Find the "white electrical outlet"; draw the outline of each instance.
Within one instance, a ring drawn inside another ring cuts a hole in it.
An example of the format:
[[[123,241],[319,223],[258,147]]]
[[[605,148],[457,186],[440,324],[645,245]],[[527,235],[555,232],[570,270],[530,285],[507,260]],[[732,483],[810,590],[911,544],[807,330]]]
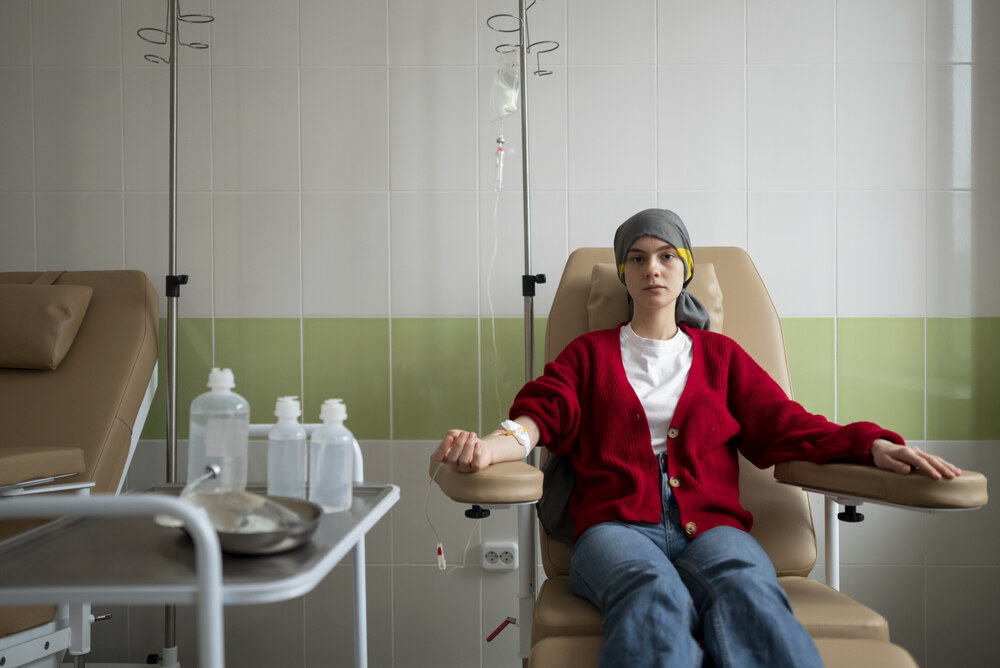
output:
[[[481,561],[482,567],[486,570],[501,570],[505,571],[514,570],[518,567],[518,550],[516,542],[491,542],[482,544]]]

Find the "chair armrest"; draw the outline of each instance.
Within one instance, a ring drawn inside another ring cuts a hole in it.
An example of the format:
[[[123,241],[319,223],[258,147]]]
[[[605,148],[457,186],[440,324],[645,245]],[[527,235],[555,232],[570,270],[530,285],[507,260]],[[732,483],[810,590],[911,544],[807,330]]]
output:
[[[935,480],[918,470],[904,475],[863,464],[841,463],[818,464],[804,461],[791,461],[777,464],[774,469],[774,476],[779,482],[799,486],[807,490],[845,499],[908,507],[927,510],[970,509],[981,507],[987,503],[987,477],[977,472],[964,470],[958,478]]]
[[[540,470],[522,461],[493,464],[484,470],[473,473],[459,473],[431,459],[429,469],[429,474],[447,496],[456,502],[480,505],[504,505],[536,502],[541,496],[543,475]]]

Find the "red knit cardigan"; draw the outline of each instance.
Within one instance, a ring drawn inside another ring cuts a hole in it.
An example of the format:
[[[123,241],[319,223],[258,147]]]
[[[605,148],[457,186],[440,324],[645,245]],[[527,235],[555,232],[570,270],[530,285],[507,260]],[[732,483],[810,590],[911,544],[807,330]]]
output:
[[[785,460],[803,459],[815,462],[846,460],[871,463],[870,445],[878,437],[902,444],[902,437],[867,421],[840,426],[811,413],[792,400],[742,348],[727,336],[681,326],[694,342],[692,367],[670,426],[676,435],[668,438],[668,468],[684,526],[691,537],[723,524],[749,531],[754,518],[739,502],[737,450],[760,469]],[[515,398],[509,416],[529,416],[540,426],[540,443],[556,454],[569,455],[578,480],[569,505],[577,536],[594,524],[614,520],[659,523],[662,508],[658,465],[652,449],[649,428],[643,407],[627,379],[621,356],[619,328],[588,333],[573,340],[539,378],[526,384]]]

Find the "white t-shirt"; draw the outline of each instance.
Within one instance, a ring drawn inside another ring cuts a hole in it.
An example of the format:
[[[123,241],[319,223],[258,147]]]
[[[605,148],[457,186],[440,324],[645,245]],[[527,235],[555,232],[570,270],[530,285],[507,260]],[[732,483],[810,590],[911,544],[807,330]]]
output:
[[[626,375],[646,413],[654,453],[660,454],[667,451],[667,433],[677,405],[686,383],[693,359],[692,338],[680,329],[670,340],[656,340],[642,338],[633,331],[629,323],[620,329],[622,358]]]

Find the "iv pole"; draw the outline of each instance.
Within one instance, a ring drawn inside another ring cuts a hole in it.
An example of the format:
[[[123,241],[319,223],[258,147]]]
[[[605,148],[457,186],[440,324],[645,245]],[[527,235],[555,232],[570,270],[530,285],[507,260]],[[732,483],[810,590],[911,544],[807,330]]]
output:
[[[181,14],[179,0],[167,0],[167,20],[164,28],[141,28],[137,33],[142,40],[157,45],[169,45],[168,58],[153,54],[144,55],[148,62],[169,65],[169,107],[168,236],[168,271],[164,292],[167,302],[167,360],[166,483],[176,483],[176,407],[177,373],[176,369],[177,301],[180,295],[180,286],[188,282],[188,275],[177,275],[177,178],[178,104],[177,99],[178,45],[196,49],[208,49],[208,44],[200,42],[182,42],[179,38],[179,23],[211,23],[215,18],[205,14]],[[172,622],[168,619],[168,636],[172,635]]]
[[[527,31],[527,12],[524,0],[519,0],[519,18],[521,26],[521,36],[519,47],[519,75],[521,84],[519,87],[522,146],[521,156],[522,160],[523,223],[524,229],[523,245],[524,251],[524,274],[522,278],[522,293],[524,300],[524,315],[525,383],[534,378],[533,364],[534,358],[534,315],[533,302],[536,284],[546,282],[544,274],[531,274],[531,240],[528,129],[528,110],[527,73],[526,60],[530,46]]]
[[[144,57],[152,63],[167,63],[169,67],[169,130],[168,213],[168,272],[165,282],[165,292],[167,311],[167,327],[166,360],[167,364],[166,417],[166,483],[177,482],[176,452],[177,448],[176,424],[177,420],[176,396],[177,388],[177,301],[180,295],[180,286],[188,283],[188,275],[177,275],[177,181],[178,165],[177,154],[178,104],[177,99],[178,45],[199,49],[209,48],[207,44],[196,42],[179,42],[179,25],[181,21],[192,23],[207,23],[214,20],[212,16],[199,14],[181,14],[179,0],[167,0],[167,21],[164,29],[144,28],[138,31],[139,38],[154,44],[167,44],[169,48],[168,59],[150,53]],[[168,668],[178,668],[176,637],[176,606],[165,606],[164,643],[161,665]]]
[[[168,273],[165,278],[165,293],[167,310],[166,375],[166,480],[168,484],[177,482],[177,466],[176,462],[177,442],[176,430],[177,414],[176,402],[177,384],[177,323],[180,286],[188,282],[188,275],[177,275],[177,184],[178,162],[177,156],[178,104],[177,100],[178,46],[207,50],[208,44],[201,42],[181,42],[179,36],[179,23],[209,23],[215,20],[211,15],[190,13],[182,14],[180,10],[180,0],[167,0],[167,19],[164,28],[142,28],[137,31],[138,37],[154,45],[169,45],[168,58],[153,54],[145,54],[145,59],[150,62],[169,65],[169,145],[168,198]],[[179,668],[176,638],[176,606],[169,605],[164,607],[164,645],[160,665],[166,668]]]
[[[177,233],[176,226],[177,126],[177,68],[178,0],[168,0],[169,78],[169,175],[168,216],[169,222],[168,261],[168,274],[166,278],[167,318],[167,363],[166,480],[168,484],[176,482],[177,475],[176,454],[176,392],[177,388],[176,363],[177,301],[179,297],[179,286],[187,281],[187,275],[182,280],[176,274],[176,249]],[[164,608],[164,645],[161,666],[177,666],[176,619],[176,607],[171,605]]]
[[[531,246],[528,117],[527,55],[530,47],[525,0],[518,0],[518,17],[520,24],[519,57],[521,133],[522,183],[524,239],[524,274],[522,278],[522,293],[524,300],[524,323],[525,383],[533,379],[534,345],[534,314],[533,301],[536,283],[545,283],[545,274],[533,275],[531,267]],[[534,556],[536,552],[536,526],[533,507],[529,504],[517,505],[517,521],[518,541],[523,554],[528,556],[527,562],[531,567],[522,566],[518,571],[518,595],[519,641],[522,663],[526,668],[531,646],[531,627],[536,587],[536,572]],[[532,452],[528,461],[535,467],[539,465],[538,452]]]
[[[525,383],[533,379],[533,332],[534,328],[533,317],[534,278],[531,274],[530,194],[529,187],[528,117],[527,108],[528,98],[526,72],[526,61],[528,45],[527,18],[524,0],[519,0],[519,16],[521,28],[521,36],[519,47],[519,75],[521,84],[519,88],[520,103],[522,176],[523,210],[523,224],[524,274],[522,278],[522,294],[524,299],[525,369]]]

